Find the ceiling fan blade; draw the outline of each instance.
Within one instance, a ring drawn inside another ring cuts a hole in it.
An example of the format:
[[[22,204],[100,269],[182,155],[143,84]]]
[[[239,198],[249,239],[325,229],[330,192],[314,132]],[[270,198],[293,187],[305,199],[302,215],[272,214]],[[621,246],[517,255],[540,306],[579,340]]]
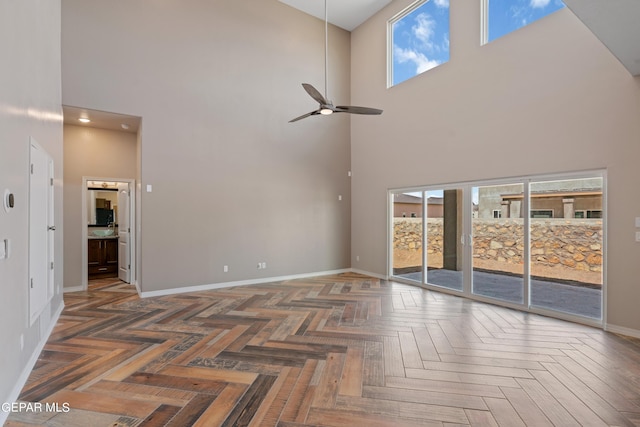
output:
[[[306,83],[302,83],[303,88],[304,88],[309,95],[320,104],[323,105],[327,105],[331,103],[316,89],[311,85]]]
[[[318,109],[314,111],[310,112],[295,118],[289,121],[289,123],[295,122],[310,116],[320,114]]]
[[[355,114],[372,115],[378,115],[382,114],[383,110],[374,108],[354,106],[336,106],[334,112],[342,112]]]
[[[326,95],[328,91],[328,30],[327,7],[327,0],[324,0],[324,5],[325,17],[324,21],[325,27],[325,44],[324,42],[325,52],[324,70],[325,96],[309,83],[302,83],[303,88],[312,98],[320,104],[319,109],[288,121],[291,123],[305,118],[314,115],[322,114],[327,115],[333,113],[347,113],[367,115],[378,115],[382,114],[383,110],[373,108],[354,106],[339,106],[335,107],[332,102],[326,99]]]

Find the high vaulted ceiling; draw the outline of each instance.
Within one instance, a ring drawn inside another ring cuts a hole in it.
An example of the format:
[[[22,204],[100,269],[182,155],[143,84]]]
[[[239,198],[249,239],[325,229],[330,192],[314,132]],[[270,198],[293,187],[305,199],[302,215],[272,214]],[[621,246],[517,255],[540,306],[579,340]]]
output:
[[[348,31],[352,31],[358,26],[391,2],[391,0],[327,0],[327,10],[328,22]],[[278,0],[283,3],[316,17],[324,21],[325,15],[324,4],[324,0]]]
[[[629,71],[634,76],[640,76],[640,0],[563,0],[567,6],[619,60]]]
[[[563,0],[567,6],[594,34],[630,72],[634,76],[640,75],[640,18],[640,0]],[[350,32],[392,1],[391,0],[327,0],[328,18],[329,22]],[[278,0],[288,5],[320,19],[324,21],[324,0]]]

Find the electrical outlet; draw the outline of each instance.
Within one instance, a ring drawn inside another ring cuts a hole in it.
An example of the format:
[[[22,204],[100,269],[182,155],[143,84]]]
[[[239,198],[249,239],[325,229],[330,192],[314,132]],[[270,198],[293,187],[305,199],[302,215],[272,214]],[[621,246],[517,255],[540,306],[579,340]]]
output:
[[[360,257],[358,256],[356,256],[356,261],[359,262],[360,261]]]
[[[257,268],[257,269],[261,269],[262,268],[262,264],[259,262],[258,261]]]
[[[229,269],[228,265],[224,265],[223,268],[223,272],[227,273],[229,270]]]
[[[20,336],[20,347],[21,351],[23,350],[24,346],[24,336],[22,333]]]
[[[262,262],[262,266],[261,267],[262,269],[266,269],[267,268],[267,264],[266,262]]]

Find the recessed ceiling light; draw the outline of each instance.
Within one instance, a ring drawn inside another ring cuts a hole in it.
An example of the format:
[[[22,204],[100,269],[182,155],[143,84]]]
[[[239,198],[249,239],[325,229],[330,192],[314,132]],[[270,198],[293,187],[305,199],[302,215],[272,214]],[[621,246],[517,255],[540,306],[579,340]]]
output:
[[[121,123],[121,128],[125,130],[127,130],[131,127],[127,124],[123,123],[122,125]]]
[[[89,123],[91,120],[85,117],[82,117],[78,119],[80,122],[85,123]]]

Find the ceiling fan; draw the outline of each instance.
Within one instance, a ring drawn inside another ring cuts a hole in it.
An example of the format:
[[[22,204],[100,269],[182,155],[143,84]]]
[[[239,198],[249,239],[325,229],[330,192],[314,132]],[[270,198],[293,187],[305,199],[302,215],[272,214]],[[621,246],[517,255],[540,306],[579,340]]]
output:
[[[334,106],[332,102],[326,98],[328,82],[328,39],[327,0],[324,1],[325,21],[325,95],[323,95],[315,88],[310,84],[306,83],[302,83],[302,85],[305,90],[313,99],[319,103],[319,107],[318,109],[295,118],[289,121],[289,123],[298,121],[307,117],[320,114],[323,115],[329,115],[335,113],[346,113],[368,115],[378,115],[382,114],[383,110],[374,108],[354,106]]]

